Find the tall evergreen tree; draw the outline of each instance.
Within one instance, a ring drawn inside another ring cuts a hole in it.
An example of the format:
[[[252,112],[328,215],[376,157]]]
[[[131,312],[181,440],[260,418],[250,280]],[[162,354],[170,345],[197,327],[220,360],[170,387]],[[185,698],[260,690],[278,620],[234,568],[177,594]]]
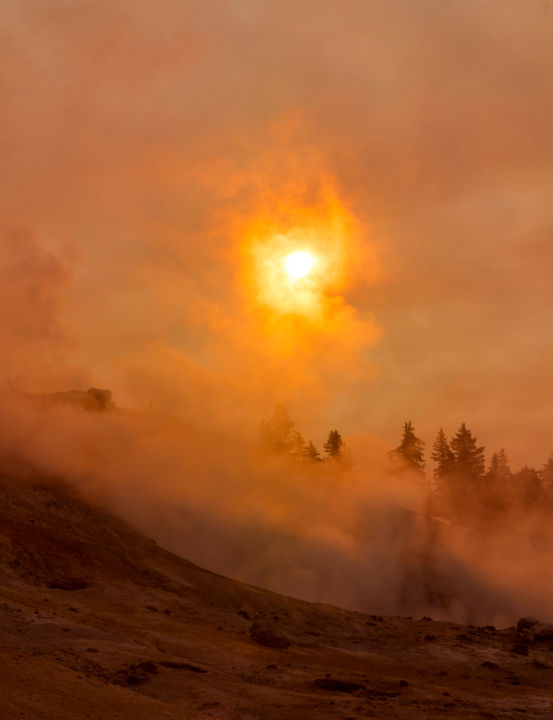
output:
[[[544,487],[549,493],[553,492],[553,455],[552,453],[548,460],[542,469],[540,473]]]
[[[259,447],[262,451],[276,454],[289,453],[292,449],[294,445],[294,431],[295,423],[291,420],[285,407],[281,404],[277,404],[271,417],[262,420],[259,426],[257,442]]]
[[[534,509],[539,508],[545,498],[545,494],[540,475],[536,469],[532,467],[524,466],[521,470],[514,474],[513,479],[513,484],[515,491],[523,505],[527,509]]]
[[[512,478],[512,473],[504,448],[499,451],[493,454],[491,459],[489,468],[486,474],[486,479],[489,485],[494,486],[505,491],[508,491]]]
[[[323,446],[328,458],[333,459],[338,459],[341,454],[343,450],[344,444],[343,440],[340,434],[337,430],[330,431],[327,439]]]
[[[477,445],[477,439],[473,436],[471,431],[467,428],[465,423],[463,423],[454,437],[451,442],[451,447],[454,457],[454,468],[456,473],[474,481],[482,480],[485,470],[485,460],[484,453],[485,447]]]
[[[485,474],[484,479],[483,487],[480,488],[480,497],[479,520],[486,523],[489,528],[489,523],[500,518],[507,510],[510,505],[513,475],[504,448],[497,452],[493,453],[488,470]]]
[[[450,442],[450,449],[453,456],[450,466],[448,457],[448,473],[443,476],[439,485],[439,497],[441,504],[441,511],[450,517],[464,523],[474,524],[480,522],[479,509],[484,489],[483,481],[485,469],[484,448],[477,445],[477,441],[464,422]]]
[[[540,476],[543,490],[546,509],[553,516],[553,454],[552,454],[540,472]]]
[[[310,440],[306,446],[304,450],[304,459],[309,462],[320,462],[321,460],[320,454],[313,442]]]
[[[290,434],[289,443],[289,447],[288,451],[292,458],[299,460],[303,460],[305,456],[306,447],[306,443],[303,437],[300,432],[296,430],[292,430]]]
[[[454,455],[452,451],[448,440],[442,428],[440,428],[433,445],[431,458],[436,464],[434,471],[434,476],[437,481],[444,478],[454,470]]]
[[[425,464],[424,457],[424,447],[425,443],[419,438],[416,435],[411,421],[406,421],[403,426],[403,433],[400,445],[390,453],[392,460],[399,464],[399,470],[411,470],[424,475]]]

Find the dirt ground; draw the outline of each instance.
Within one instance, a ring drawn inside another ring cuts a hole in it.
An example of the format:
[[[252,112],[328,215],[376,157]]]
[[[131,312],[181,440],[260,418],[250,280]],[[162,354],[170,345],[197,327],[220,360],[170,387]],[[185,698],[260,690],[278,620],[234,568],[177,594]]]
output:
[[[474,627],[422,618],[380,617],[292,599],[211,574],[168,552],[101,509],[89,506],[66,486],[29,472],[4,471],[0,484],[0,719],[82,720],[151,720],[224,718],[246,720],[394,718],[553,718],[553,638],[535,638],[514,628]]]

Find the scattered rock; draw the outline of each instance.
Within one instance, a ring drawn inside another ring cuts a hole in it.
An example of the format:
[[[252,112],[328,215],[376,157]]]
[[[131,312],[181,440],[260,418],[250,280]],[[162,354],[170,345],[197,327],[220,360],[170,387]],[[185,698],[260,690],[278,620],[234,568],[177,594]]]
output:
[[[91,583],[81,578],[57,578],[47,583],[48,588],[64,590],[65,591],[75,591],[90,588]]]
[[[112,399],[112,395],[111,390],[95,388],[90,388],[86,391],[75,390],[45,394],[36,396],[38,401],[49,405],[66,405],[80,408],[88,412],[98,412],[115,409],[115,404]]]
[[[518,632],[531,629],[540,622],[536,619],[531,617],[523,617],[518,620],[517,627]]]
[[[138,686],[144,684],[150,680],[152,675],[157,674],[157,668],[155,663],[149,661],[145,661],[137,664],[125,665],[109,679],[112,684],[123,686]]]
[[[527,645],[521,642],[518,642],[514,644],[512,648],[512,652],[516,654],[527,656],[529,652]]]
[[[171,661],[161,661],[159,664],[164,667],[172,669],[183,670],[192,672],[197,673],[207,673],[207,670],[201,668],[188,663]]]
[[[237,614],[243,617],[248,620],[253,620],[255,615],[253,609],[248,605],[242,605],[238,611]]]
[[[269,625],[261,623],[254,623],[250,628],[250,633],[254,641],[265,646],[280,649],[287,649],[290,645],[290,640],[283,635],[277,632]]]
[[[517,633],[517,641],[529,644],[535,643],[535,637],[533,632],[527,629]]]
[[[155,663],[151,661],[144,661],[137,664],[135,667],[140,670],[150,674],[157,674],[157,668]]]
[[[409,682],[405,680],[400,680],[399,683],[399,685],[403,687],[407,687],[409,686]]]
[[[425,621],[429,622],[433,622],[432,618],[428,616],[423,616],[420,620],[420,622],[424,622]]]
[[[313,686],[317,688],[333,692],[353,693],[354,692],[365,689],[364,685],[355,682],[343,681],[325,677],[317,679],[313,682]]]
[[[368,697],[373,698],[396,698],[401,695],[401,691],[382,691],[370,689],[366,689],[362,692]]]
[[[495,663],[491,661],[486,661],[481,664],[481,667],[492,670],[496,670],[500,667]]]
[[[425,636],[425,640],[431,642],[436,640],[436,636],[433,634],[428,634]]]
[[[553,625],[539,623],[532,628],[532,632],[536,641],[549,640],[553,639]]]

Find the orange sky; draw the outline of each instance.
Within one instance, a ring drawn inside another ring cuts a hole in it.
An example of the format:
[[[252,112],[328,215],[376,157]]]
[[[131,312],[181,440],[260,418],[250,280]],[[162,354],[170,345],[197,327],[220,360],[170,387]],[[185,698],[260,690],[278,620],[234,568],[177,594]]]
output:
[[[409,418],[429,442],[440,425],[451,433],[465,420],[491,450],[505,445],[515,463],[542,463],[553,448],[552,358],[553,176],[553,10],[547,0],[353,0],[237,1],[4,0],[0,13],[0,176],[2,343],[1,374],[25,388],[43,391],[93,384],[110,387],[119,403],[211,418],[226,425],[248,423],[279,399],[294,409],[299,425],[319,441],[330,424],[347,434],[367,432],[395,445],[402,421]],[[323,255],[331,259],[318,302],[319,313],[277,312],[265,303],[250,248],[294,232],[317,238]]]

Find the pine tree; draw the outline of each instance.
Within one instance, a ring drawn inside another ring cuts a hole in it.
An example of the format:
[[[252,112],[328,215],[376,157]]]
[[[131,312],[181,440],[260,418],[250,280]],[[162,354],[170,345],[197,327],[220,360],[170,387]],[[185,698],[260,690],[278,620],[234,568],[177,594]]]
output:
[[[484,447],[477,445],[477,439],[472,435],[471,431],[467,428],[464,422],[451,442],[451,447],[454,457],[454,468],[456,473],[475,482],[482,480],[485,470]]]
[[[304,449],[304,459],[309,462],[320,462],[321,460],[320,454],[313,442],[310,440],[306,447]]]
[[[442,479],[452,472],[454,468],[454,455],[452,451],[448,440],[442,428],[440,428],[433,445],[433,448],[431,458],[436,464],[434,471],[434,478],[438,481]]]
[[[543,488],[545,505],[544,509],[552,515],[553,515],[553,454],[552,454],[540,472],[540,476]]]
[[[337,430],[330,431],[327,439],[323,446],[326,453],[329,459],[338,459],[341,454],[343,450],[344,444],[343,440],[340,434]]]
[[[532,467],[525,466],[513,476],[513,485],[518,496],[524,506],[528,509],[538,508],[545,498],[545,494],[540,475],[536,469]]]
[[[259,427],[257,442],[258,446],[262,451],[276,454],[289,453],[292,449],[294,445],[294,436],[293,432],[295,424],[290,418],[286,409],[283,405],[277,404],[270,418],[262,420]]]
[[[300,432],[296,430],[292,430],[290,434],[289,447],[288,451],[290,455],[293,459],[300,460],[305,457],[306,447],[306,443],[303,437]]]
[[[402,440],[398,448],[397,448],[390,453],[391,457],[399,464],[399,470],[411,470],[420,474],[424,474],[425,463],[424,458],[424,442],[416,436],[412,423],[409,421],[404,423]]]
[[[508,489],[512,479],[512,472],[504,449],[500,449],[499,453],[494,453],[491,458],[490,465],[485,477],[489,485],[506,491]]]
[[[553,493],[553,454],[552,454],[542,469],[540,473],[544,487],[549,493]]]
[[[484,478],[484,483],[480,495],[480,519],[488,524],[497,519],[508,509],[510,502],[510,495],[512,487],[512,481],[513,475],[504,448],[497,452],[492,455],[489,467]]]

